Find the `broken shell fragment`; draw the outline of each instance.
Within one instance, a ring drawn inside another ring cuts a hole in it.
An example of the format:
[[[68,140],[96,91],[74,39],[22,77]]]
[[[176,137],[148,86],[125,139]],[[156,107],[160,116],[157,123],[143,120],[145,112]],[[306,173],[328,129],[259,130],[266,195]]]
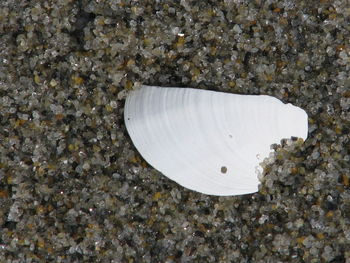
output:
[[[205,194],[222,196],[247,194],[257,192],[259,183],[256,170],[263,159],[269,156],[271,144],[280,143],[281,139],[295,137],[306,139],[308,132],[308,118],[305,111],[290,104],[285,104],[276,98],[265,95],[241,95],[188,88],[169,88],[149,86],[142,86],[141,88],[130,92],[126,99],[124,117],[127,130],[136,148],[147,162],[170,179],[187,188]]]

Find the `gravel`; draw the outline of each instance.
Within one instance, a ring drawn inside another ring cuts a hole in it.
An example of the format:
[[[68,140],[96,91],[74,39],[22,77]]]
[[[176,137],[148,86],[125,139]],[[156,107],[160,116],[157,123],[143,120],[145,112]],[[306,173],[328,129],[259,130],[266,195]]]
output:
[[[291,1],[230,0],[216,1],[164,1],[86,0],[30,1],[1,0],[0,8],[0,262],[281,262],[350,262],[350,89],[350,4],[346,1]],[[309,115],[309,138],[303,143],[299,140],[286,140],[274,146],[275,151],[265,163],[259,192],[252,195],[229,197],[208,196],[187,190],[166,178],[146,164],[133,146],[123,123],[123,105],[126,92],[141,85],[178,86],[246,94],[267,94],[305,109]]]

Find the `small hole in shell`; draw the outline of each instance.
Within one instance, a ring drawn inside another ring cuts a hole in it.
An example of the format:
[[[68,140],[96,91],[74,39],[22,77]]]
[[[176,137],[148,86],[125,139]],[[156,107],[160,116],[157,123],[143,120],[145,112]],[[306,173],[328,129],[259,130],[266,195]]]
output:
[[[223,166],[221,168],[221,173],[226,174],[227,172],[227,167]]]

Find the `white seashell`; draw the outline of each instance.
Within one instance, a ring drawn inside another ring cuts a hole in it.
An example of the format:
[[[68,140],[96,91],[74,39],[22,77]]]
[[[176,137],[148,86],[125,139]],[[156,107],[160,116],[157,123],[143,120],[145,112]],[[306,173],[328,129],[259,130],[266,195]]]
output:
[[[146,161],[169,178],[186,188],[206,194],[223,196],[245,194],[257,192],[259,183],[256,170],[260,162],[269,155],[271,144],[280,143],[282,138],[298,137],[306,139],[308,132],[308,117],[305,111],[290,104],[285,104],[273,97],[265,95],[240,95],[187,88],[168,88],[148,86],[143,86],[139,89],[131,91],[126,100],[124,116],[127,130],[135,146]]]

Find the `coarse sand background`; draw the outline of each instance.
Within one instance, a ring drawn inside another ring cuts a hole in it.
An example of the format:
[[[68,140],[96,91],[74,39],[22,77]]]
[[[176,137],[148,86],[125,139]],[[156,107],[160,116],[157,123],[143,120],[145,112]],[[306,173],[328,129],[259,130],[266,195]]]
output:
[[[0,5],[0,262],[112,262],[116,263],[161,262],[350,262],[350,7],[347,0],[326,1],[290,0],[279,1],[247,0],[200,1],[52,0],[1,0]],[[265,170],[259,192],[252,195],[219,198],[189,191],[171,181],[145,163],[135,149],[126,131],[123,119],[124,98],[128,91],[142,84],[199,88],[243,94],[267,94],[305,109],[309,116],[309,138],[303,143],[275,145],[276,154],[264,164]]]

